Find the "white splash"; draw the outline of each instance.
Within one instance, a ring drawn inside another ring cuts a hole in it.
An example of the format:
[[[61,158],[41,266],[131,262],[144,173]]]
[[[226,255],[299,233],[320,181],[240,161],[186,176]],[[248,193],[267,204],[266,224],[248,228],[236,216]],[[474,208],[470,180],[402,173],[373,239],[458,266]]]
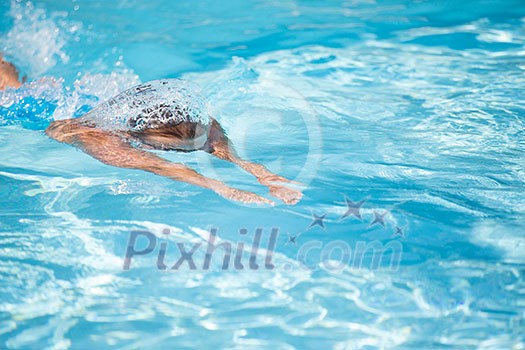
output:
[[[85,116],[89,120],[106,129],[115,130],[121,130],[131,128],[136,131],[151,127],[168,124],[176,124],[185,121],[207,125],[210,120],[208,106],[205,99],[202,95],[198,86],[188,81],[176,79],[165,79],[153,81],[136,86],[121,93],[96,107]]]
[[[66,64],[69,60],[69,57],[63,49],[66,42],[64,35],[65,30],[58,25],[59,19],[66,15],[59,13],[54,13],[49,17],[43,9],[38,9],[30,2],[21,3],[23,2],[12,0],[9,15],[14,19],[14,25],[5,37],[0,38],[0,51],[9,53],[17,63],[23,63],[22,67],[27,69],[27,73],[31,76],[40,76],[45,73],[59,61]],[[73,31],[78,30],[79,25],[71,24],[73,29],[67,31]]]

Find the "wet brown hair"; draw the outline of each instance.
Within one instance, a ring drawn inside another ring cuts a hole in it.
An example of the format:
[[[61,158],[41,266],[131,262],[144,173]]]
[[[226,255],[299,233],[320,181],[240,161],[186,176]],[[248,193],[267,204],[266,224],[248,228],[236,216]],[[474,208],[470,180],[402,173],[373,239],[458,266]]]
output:
[[[201,135],[203,130],[207,129],[205,125],[201,123],[189,122],[189,117],[184,114],[180,109],[171,107],[165,104],[161,104],[152,108],[143,109],[139,115],[129,119],[128,125],[131,130],[130,134],[138,137],[143,136],[154,136],[171,137],[183,140],[189,140]],[[146,115],[148,120],[146,126],[143,125]],[[184,120],[180,122],[173,122],[174,119]],[[173,114],[177,114],[177,118],[173,118]],[[169,120],[170,122],[163,122],[163,120]]]
[[[127,120],[129,129],[128,134],[145,146],[160,150],[173,150],[185,152],[190,152],[199,149],[207,148],[207,139],[204,145],[192,143],[191,141],[199,137],[208,137],[209,130],[209,126],[199,122],[190,122],[188,116],[184,115],[184,111],[165,104],[162,104],[154,107],[143,109],[140,114]]]

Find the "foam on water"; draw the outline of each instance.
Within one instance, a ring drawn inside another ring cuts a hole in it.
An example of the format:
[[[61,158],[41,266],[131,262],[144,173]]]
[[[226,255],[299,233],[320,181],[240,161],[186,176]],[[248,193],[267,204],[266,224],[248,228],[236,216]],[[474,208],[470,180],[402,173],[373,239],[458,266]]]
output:
[[[20,89],[8,89],[0,93],[0,125],[22,125],[28,128],[44,130],[50,121],[78,117],[84,114],[101,102],[109,99],[123,90],[139,83],[138,77],[128,70],[107,74],[84,74],[79,79],[75,80],[72,87],[66,86],[61,78],[44,78],[24,84]]]
[[[66,53],[63,48],[66,42],[65,33],[73,33],[78,30],[78,25],[71,24],[68,29],[64,24],[64,18],[66,17],[64,13],[54,13],[49,17],[45,10],[39,8],[35,8],[31,2],[26,2],[11,0],[11,6],[9,14],[14,22],[10,31],[4,36],[0,36],[0,52],[7,52],[15,61],[25,74],[28,74],[33,77],[40,76],[45,73],[59,62],[66,63],[69,61],[69,57]]]

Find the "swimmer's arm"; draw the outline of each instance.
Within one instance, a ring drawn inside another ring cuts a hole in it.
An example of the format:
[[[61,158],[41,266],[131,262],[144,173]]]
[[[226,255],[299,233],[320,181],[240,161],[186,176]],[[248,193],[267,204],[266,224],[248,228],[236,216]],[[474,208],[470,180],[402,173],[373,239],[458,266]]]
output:
[[[46,129],[46,134],[55,140],[76,146],[93,157],[106,164],[124,168],[131,168],[143,170],[175,180],[184,182],[212,190],[224,197],[247,203],[272,203],[271,201],[253,193],[232,188],[219,181],[204,176],[180,163],[174,163],[147,151],[141,150],[133,147],[119,136],[109,132],[91,127],[84,126],[74,119],[55,121]]]
[[[271,195],[280,199],[287,204],[295,204],[299,202],[303,195],[301,191],[281,185],[285,183],[294,183],[294,182],[279,175],[272,173],[263,165],[246,161],[238,157],[233,157],[227,156],[223,158],[225,154],[220,151],[213,153],[214,155],[218,157],[235,163],[249,173],[256,177],[258,181],[269,189]]]
[[[300,191],[284,186],[278,183],[295,183],[295,182],[273,173],[263,165],[247,161],[242,159],[237,155],[233,146],[222,128],[216,120],[212,120],[212,126],[209,137],[209,148],[207,152],[221,159],[229,161],[239,166],[249,173],[256,177],[261,184],[268,187],[272,195],[280,199],[287,204],[296,204],[303,196]]]

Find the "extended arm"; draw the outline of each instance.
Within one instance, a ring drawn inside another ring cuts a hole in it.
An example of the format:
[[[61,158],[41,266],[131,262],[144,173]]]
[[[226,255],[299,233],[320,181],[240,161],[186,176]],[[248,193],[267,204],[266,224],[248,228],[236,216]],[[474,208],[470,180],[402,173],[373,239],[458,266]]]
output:
[[[106,164],[124,168],[140,169],[175,180],[185,182],[212,190],[224,197],[247,203],[272,203],[271,201],[253,193],[232,188],[219,181],[208,178],[181,164],[171,162],[152,153],[133,147],[119,135],[107,131],[84,125],[76,119],[65,120],[52,122],[45,133],[55,140],[73,145]]]
[[[278,183],[294,183],[294,182],[272,172],[262,165],[241,159],[236,153],[234,149],[221,126],[216,120],[212,120],[212,126],[210,130],[208,147],[207,152],[221,159],[226,160],[238,165],[246,171],[255,176],[261,184],[268,187],[272,195],[280,199],[287,204],[296,204],[303,196],[300,191],[284,186]]]

